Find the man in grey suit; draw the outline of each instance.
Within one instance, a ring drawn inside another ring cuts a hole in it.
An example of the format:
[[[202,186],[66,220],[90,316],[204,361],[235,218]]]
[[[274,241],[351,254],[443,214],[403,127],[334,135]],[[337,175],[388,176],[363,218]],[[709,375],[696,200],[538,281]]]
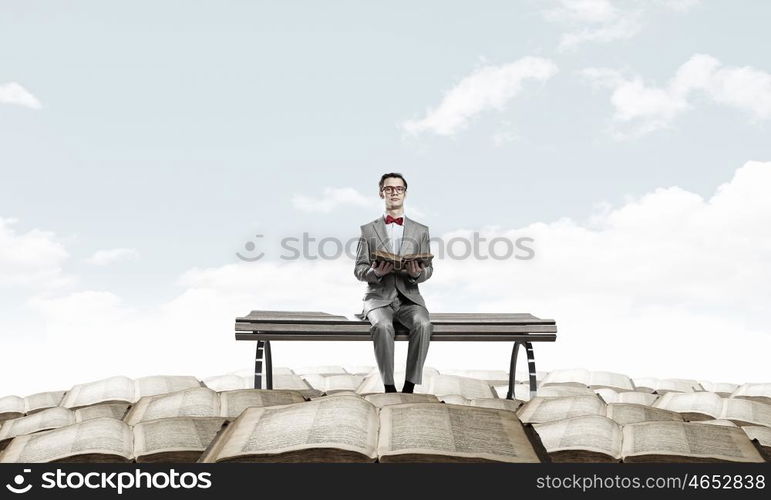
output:
[[[394,329],[393,322],[394,318],[409,330],[409,341],[405,382],[402,392],[413,393],[414,385],[422,383],[422,372],[429,345],[432,329],[425,303],[417,285],[429,279],[433,272],[432,264],[419,264],[414,261],[408,262],[405,269],[396,271],[391,263],[371,261],[371,251],[380,250],[399,255],[430,252],[428,227],[404,215],[404,203],[407,193],[407,182],[400,173],[386,173],[379,180],[379,197],[385,201],[385,214],[361,228],[354,273],[358,280],[368,282],[362,314],[370,321],[376,359],[386,392],[396,392],[394,377]]]

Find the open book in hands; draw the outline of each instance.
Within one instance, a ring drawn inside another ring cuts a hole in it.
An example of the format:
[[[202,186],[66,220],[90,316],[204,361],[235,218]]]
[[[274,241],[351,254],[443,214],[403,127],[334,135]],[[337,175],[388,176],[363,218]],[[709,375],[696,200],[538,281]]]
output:
[[[378,250],[371,253],[371,260],[374,262],[380,262],[382,261],[391,263],[394,267],[395,270],[399,270],[406,269],[406,262],[415,261],[420,265],[426,266],[430,265],[434,256],[430,253],[420,254],[397,255],[389,252]]]

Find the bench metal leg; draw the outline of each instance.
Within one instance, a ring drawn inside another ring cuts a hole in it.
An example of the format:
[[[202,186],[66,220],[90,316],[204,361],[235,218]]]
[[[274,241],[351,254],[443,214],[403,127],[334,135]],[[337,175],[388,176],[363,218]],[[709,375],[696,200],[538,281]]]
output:
[[[269,340],[265,340],[265,366],[266,388],[269,389],[273,389],[272,368],[272,364],[271,345]]]
[[[268,340],[258,340],[257,343],[255,359],[254,384],[254,389],[262,389],[262,371],[263,353],[265,357],[265,369],[266,389],[273,389],[272,370],[272,359],[270,341]]]
[[[261,389],[262,387],[261,381],[262,375],[262,366],[263,350],[265,341],[259,339],[256,343],[255,368],[254,371],[254,389]]]
[[[515,384],[515,375],[518,351],[520,344],[523,344],[525,348],[528,361],[529,385],[531,399],[536,396],[537,387],[536,372],[532,343],[524,341],[515,341],[513,346],[510,365],[509,378],[509,388],[507,394],[507,399],[513,399]]]

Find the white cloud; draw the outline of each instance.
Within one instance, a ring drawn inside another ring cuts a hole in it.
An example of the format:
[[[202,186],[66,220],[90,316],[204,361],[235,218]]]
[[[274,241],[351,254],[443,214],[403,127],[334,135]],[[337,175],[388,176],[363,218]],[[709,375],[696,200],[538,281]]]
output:
[[[621,72],[606,68],[587,68],[580,73],[596,86],[611,89],[611,102],[615,110],[613,118],[618,127],[614,134],[619,138],[637,136],[660,129],[670,127],[673,120],[691,107],[690,101],[697,92],[707,97],[716,103],[736,108],[749,113],[757,120],[771,119],[771,74],[751,67],[739,67],[725,66],[713,56],[696,54],[678,68],[675,74],[666,84],[659,86],[648,84],[639,76],[625,76]]]
[[[128,248],[115,248],[117,249],[103,250],[99,250],[85,261],[91,264],[98,266],[107,266],[117,262],[129,260],[136,260],[139,256],[138,252],[134,249]]]
[[[19,233],[14,229],[15,219],[6,219],[0,218],[0,287],[10,287],[55,288],[71,282],[72,277],[64,274],[62,267],[69,255],[64,246],[52,232],[33,229],[23,233]]]
[[[701,0],[659,0],[660,3],[669,8],[676,11],[685,12],[698,5],[701,3]]]
[[[488,65],[477,69],[463,79],[446,93],[437,108],[427,110],[423,119],[405,121],[402,126],[405,131],[412,134],[418,134],[422,132],[430,132],[440,135],[452,135],[467,126],[468,122],[477,115],[488,110],[502,111],[510,100],[520,93],[524,81],[529,80],[540,82],[546,81],[558,72],[557,66],[551,60],[535,57],[526,57],[511,63],[495,66]]]
[[[637,35],[642,29],[641,16],[640,12],[631,12],[619,17],[612,22],[603,23],[597,27],[589,28],[584,28],[578,31],[566,33],[561,36],[559,47],[559,51],[565,51],[573,49],[579,45],[586,42],[595,42],[606,43],[618,40],[630,39]]]
[[[526,311],[542,317],[555,317],[560,331],[555,345],[535,345],[537,366],[540,371],[576,366],[617,371],[634,376],[683,377],[727,382],[770,381],[766,359],[771,347],[768,325],[771,318],[771,196],[771,162],[747,162],[708,199],[677,187],[660,188],[615,208],[605,204],[585,223],[566,218],[551,222],[537,222],[521,228],[482,228],[482,238],[532,236],[536,253],[534,260],[435,259],[435,276],[420,287],[432,311]],[[172,300],[146,309],[135,308],[108,291],[87,291],[30,299],[29,304],[44,320],[23,356],[8,356],[0,366],[0,394],[66,388],[76,383],[113,375],[192,374],[200,377],[232,371],[251,364],[254,345],[234,340],[233,319],[253,309],[318,310],[347,315],[359,311],[365,284],[354,281],[350,259],[308,261],[241,263],[203,269],[191,269],[179,278],[180,294]],[[277,342],[273,347],[275,366],[304,366],[324,364],[375,364],[370,342]],[[440,368],[508,367],[510,346],[493,343],[435,343],[430,348],[427,364]],[[404,364],[406,345],[398,344],[397,363]],[[459,230],[442,236],[444,240],[468,232]]]
[[[328,187],[323,189],[323,194],[318,197],[296,194],[291,198],[292,205],[297,209],[305,212],[314,213],[329,213],[338,208],[350,206],[355,207],[376,208],[382,205],[382,201],[374,196],[365,196],[353,188],[336,188]]]
[[[550,3],[554,6],[543,10],[544,19],[564,25],[568,31],[562,34],[558,48],[562,51],[574,50],[580,45],[587,42],[607,43],[631,38],[640,33],[646,23],[644,18],[659,5],[676,11],[685,12],[698,4],[700,0],[660,0],[656,2],[636,0],[560,0]]]
[[[42,104],[32,93],[16,82],[8,82],[10,83],[0,84],[0,104],[8,104],[17,105],[33,109],[38,109],[42,108]]]
[[[377,185],[373,189],[374,194],[367,196],[352,188],[324,188],[322,195],[317,197],[300,194],[293,195],[291,201],[294,208],[307,213],[328,213],[349,207],[358,207],[371,211],[372,215],[383,212],[383,202],[377,195]],[[426,213],[417,206],[408,202],[408,197],[405,201],[405,213],[414,217],[425,217]]]

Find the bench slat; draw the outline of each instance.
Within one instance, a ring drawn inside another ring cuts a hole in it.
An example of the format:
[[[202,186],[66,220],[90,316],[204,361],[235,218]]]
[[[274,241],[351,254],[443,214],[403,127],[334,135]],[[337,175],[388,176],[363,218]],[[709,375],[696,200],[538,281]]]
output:
[[[350,321],[346,322],[306,323],[257,323],[237,322],[234,330],[246,332],[253,331],[295,333],[310,333],[325,334],[348,333],[365,333],[369,334],[370,326],[369,322],[359,322]],[[433,324],[433,333],[450,333],[461,332],[470,334],[517,333],[557,333],[556,325],[512,324]]]
[[[236,340],[254,341],[258,340],[285,341],[371,341],[370,334],[356,333],[318,334],[300,333],[259,332],[235,332]],[[460,333],[433,333],[430,341],[516,341],[539,342],[551,342],[556,341],[556,333],[527,333],[470,334]],[[405,333],[397,333],[394,339],[398,341],[407,341],[409,336]]]
[[[264,311],[251,311],[247,316],[236,318],[236,321],[300,321],[300,322],[309,320],[318,321],[345,321],[348,319],[344,316],[331,314],[323,312],[289,311],[281,311],[268,310]]]

